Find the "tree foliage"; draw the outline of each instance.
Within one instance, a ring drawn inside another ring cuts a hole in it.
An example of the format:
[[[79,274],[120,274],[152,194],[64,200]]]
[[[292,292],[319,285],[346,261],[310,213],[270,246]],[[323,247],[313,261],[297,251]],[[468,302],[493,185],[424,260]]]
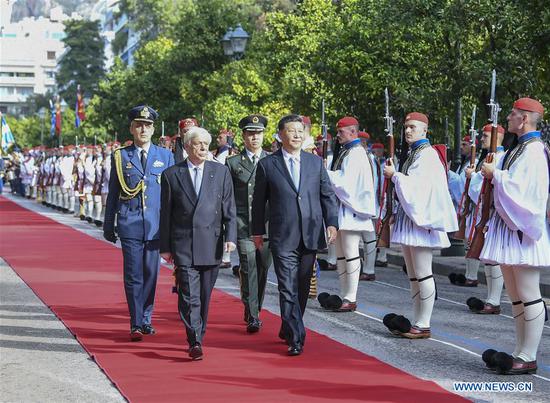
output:
[[[59,69],[56,76],[56,80],[60,95],[69,105],[75,105],[76,99],[77,85],[80,85],[84,95],[91,96],[95,91],[99,83],[104,76],[104,43],[99,33],[99,21],[75,20],[69,20],[64,23],[66,36],[63,40],[66,48],[66,52],[59,64]]]
[[[281,115],[290,111],[311,116],[314,124],[319,124],[321,100],[326,99],[328,123],[332,125],[343,115],[355,115],[376,140],[383,140],[384,87],[388,87],[391,95],[391,110],[399,125],[407,112],[418,109],[430,116],[431,136],[441,142],[443,138],[443,121],[448,117],[450,129],[464,132],[471,108],[476,105],[480,113],[477,123],[481,127],[487,116],[491,70],[496,69],[498,75],[497,98],[503,108],[502,124],[514,98],[531,95],[550,107],[550,9],[544,0],[513,2],[506,0],[282,0],[275,1],[255,0],[121,0],[121,10],[129,16],[132,28],[140,33],[140,49],[135,53],[135,66],[129,67],[118,61],[98,86],[90,103],[85,130],[93,128],[122,139],[128,136],[126,114],[131,107],[145,102],[158,110],[169,135],[175,133],[178,119],[193,115],[212,133],[225,126],[236,131],[239,119],[249,113],[265,113],[269,120],[268,134],[272,134]],[[224,57],[220,40],[229,27],[235,27],[239,22],[251,36],[244,59],[235,62]]]

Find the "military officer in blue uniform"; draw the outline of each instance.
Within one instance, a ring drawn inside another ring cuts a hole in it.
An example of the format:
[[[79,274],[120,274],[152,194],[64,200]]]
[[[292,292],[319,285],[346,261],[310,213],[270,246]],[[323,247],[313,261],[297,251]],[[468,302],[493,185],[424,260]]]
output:
[[[160,262],[159,248],[160,196],[161,188],[160,181],[162,172],[174,164],[173,154],[168,150],[150,143],[154,132],[154,122],[158,115],[151,107],[142,105],[132,108],[128,115],[133,144],[119,149],[113,153],[104,224],[104,238],[116,244],[117,238],[114,227],[121,241],[124,269],[124,287],[130,315],[130,337],[132,341],[141,341],[144,334],[155,334],[151,323],[156,285]]]

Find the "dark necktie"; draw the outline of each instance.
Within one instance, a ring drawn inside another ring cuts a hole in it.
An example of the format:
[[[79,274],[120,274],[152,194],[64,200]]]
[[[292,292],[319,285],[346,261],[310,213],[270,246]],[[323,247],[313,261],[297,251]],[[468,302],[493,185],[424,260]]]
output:
[[[147,162],[147,154],[145,150],[142,150],[141,155],[141,164],[144,171],[145,171]]]
[[[252,162],[255,166],[256,165],[257,159],[256,155],[253,155],[252,158]]]

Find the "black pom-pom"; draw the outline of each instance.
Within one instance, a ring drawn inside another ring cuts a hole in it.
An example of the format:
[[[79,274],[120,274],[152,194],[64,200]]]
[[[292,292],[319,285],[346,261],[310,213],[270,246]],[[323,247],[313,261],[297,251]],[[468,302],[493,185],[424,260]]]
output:
[[[474,297],[470,297],[466,302],[470,310],[475,311],[481,311],[484,307],[484,302],[478,298]]]
[[[457,274],[456,279],[456,284],[460,285],[464,285],[466,281],[466,278],[464,274]]]
[[[510,370],[512,368],[513,364],[513,357],[510,355],[506,353],[502,352],[497,352],[499,353],[494,354],[493,359],[494,366],[499,374],[504,374]]]
[[[495,366],[494,361],[494,357],[497,353],[497,351],[493,349],[489,349],[484,351],[482,355],[482,359],[485,363],[487,367],[492,368],[496,367]]]
[[[449,279],[451,284],[456,284],[456,280],[457,274],[453,272],[454,273],[450,273],[448,276]]]
[[[390,326],[401,333],[408,333],[412,326],[409,320],[405,317],[401,315],[396,315],[390,322]]]
[[[326,292],[323,292],[318,295],[317,299],[321,306],[321,307],[326,308],[326,304],[328,299],[330,296],[330,294]]]
[[[390,314],[385,315],[383,319],[383,323],[390,331],[395,329],[390,325],[393,318],[394,318],[398,315],[394,313],[388,313]]]
[[[327,299],[326,304],[326,308],[331,310],[335,310],[340,308],[342,306],[343,302],[341,298],[337,295],[330,295]]]

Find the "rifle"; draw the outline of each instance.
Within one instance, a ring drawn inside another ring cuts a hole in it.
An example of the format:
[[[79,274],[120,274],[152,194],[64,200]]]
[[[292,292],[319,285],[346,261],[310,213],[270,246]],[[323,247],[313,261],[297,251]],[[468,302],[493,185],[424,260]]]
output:
[[[466,220],[471,207],[471,200],[468,195],[471,178],[467,178],[466,181],[464,190],[459,204],[458,211],[459,230],[454,235],[455,238],[460,239],[466,239]],[[476,108],[475,104],[472,113],[470,130],[469,131],[471,142],[471,146],[470,163],[469,168],[473,169],[475,168],[476,146],[476,142],[477,132],[475,128],[476,114]]]
[[[475,227],[475,231],[472,239],[472,230],[469,235],[468,242],[470,247],[467,253],[466,257],[478,260],[484,245],[485,238],[485,234],[487,230],[487,226],[490,216],[490,212],[492,200],[493,187],[489,179],[484,178],[480,197],[482,201],[482,214],[479,222]],[[488,105],[490,108],[491,133],[490,148],[485,161],[492,164],[497,148],[498,124],[498,114],[501,109],[495,98],[496,86],[496,71],[492,70],[492,79],[490,101]],[[474,218],[474,221],[477,215],[477,207]]]
[[[382,212],[382,199],[380,202],[380,208],[379,219],[377,225],[377,247],[390,247],[390,224],[393,214],[393,183],[389,180],[385,180],[384,185],[383,194],[385,194],[385,202],[386,210],[384,218],[381,218]],[[395,121],[389,112],[389,96],[388,89],[385,87],[385,116],[384,116],[386,137],[388,137],[389,155],[385,165],[389,165],[390,161],[393,161],[395,150],[393,131],[393,124]]]
[[[327,168],[327,161],[328,145],[328,141],[327,126],[325,120],[325,101],[323,97],[322,102],[322,106],[321,127],[323,139],[322,148],[322,155],[324,167]]]

